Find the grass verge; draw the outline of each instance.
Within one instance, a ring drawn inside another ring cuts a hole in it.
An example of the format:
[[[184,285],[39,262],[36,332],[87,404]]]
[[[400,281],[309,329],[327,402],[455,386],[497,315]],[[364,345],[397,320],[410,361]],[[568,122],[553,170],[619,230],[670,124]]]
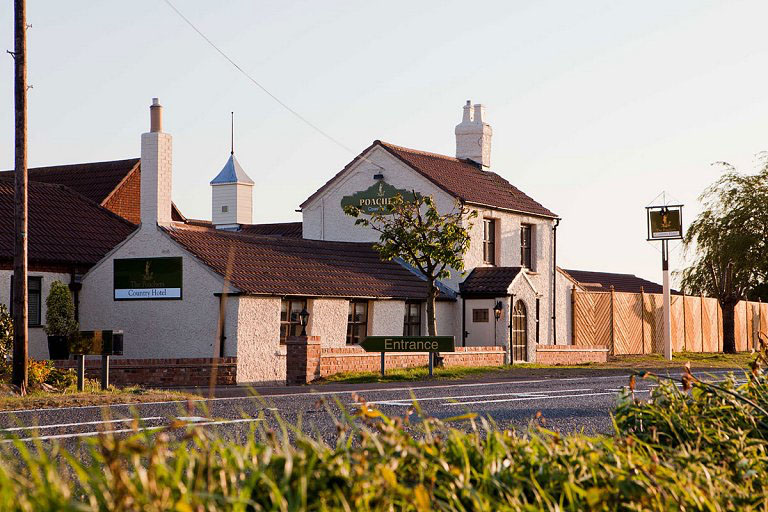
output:
[[[6,411],[24,409],[53,408],[79,406],[96,406],[120,403],[135,403],[194,399],[201,398],[193,394],[167,390],[145,389],[139,387],[111,388],[107,390],[96,389],[80,392],[70,389],[63,392],[52,392],[34,391],[25,396],[12,395],[0,396],[0,411]]]
[[[350,372],[335,374],[318,381],[313,382],[313,384],[338,383],[357,384],[355,383],[417,381],[429,379],[428,367],[414,367],[412,368],[402,368],[386,370],[384,377],[378,372]],[[477,367],[460,367],[434,368],[434,379],[461,379],[470,376],[502,371],[507,367],[483,366]]]

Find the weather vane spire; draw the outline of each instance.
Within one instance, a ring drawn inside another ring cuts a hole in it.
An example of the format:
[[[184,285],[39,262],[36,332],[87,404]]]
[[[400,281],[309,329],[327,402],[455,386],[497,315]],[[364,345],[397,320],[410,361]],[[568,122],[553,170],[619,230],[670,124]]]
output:
[[[234,112],[231,112],[231,155],[235,154],[234,153]]]

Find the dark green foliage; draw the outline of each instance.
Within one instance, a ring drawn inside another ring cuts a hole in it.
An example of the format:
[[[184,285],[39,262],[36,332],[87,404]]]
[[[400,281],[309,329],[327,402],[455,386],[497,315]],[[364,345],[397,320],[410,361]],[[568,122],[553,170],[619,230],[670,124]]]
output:
[[[46,300],[46,321],[45,332],[50,336],[67,336],[77,331],[78,325],[75,320],[74,307],[74,303],[70,291],[66,285],[59,281],[54,281],[51,285],[50,291]]]

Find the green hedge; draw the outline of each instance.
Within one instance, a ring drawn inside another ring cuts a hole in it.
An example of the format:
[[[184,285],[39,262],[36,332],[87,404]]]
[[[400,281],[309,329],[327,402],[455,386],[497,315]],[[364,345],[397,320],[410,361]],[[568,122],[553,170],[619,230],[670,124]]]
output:
[[[26,451],[29,445],[7,445],[0,464],[0,510],[102,510],[107,511],[292,510],[455,510],[478,511],[521,510],[766,510],[766,434],[768,381],[760,374],[739,387],[730,379],[717,388],[686,378],[685,387],[693,386],[691,393],[663,380],[647,402],[636,400],[630,390],[620,395],[615,414],[616,433],[612,436],[560,435],[535,425],[520,433],[499,430],[484,420],[470,415],[444,422],[414,414],[405,418],[388,418],[362,404],[356,416],[337,418],[338,442],[331,447],[281,423],[282,431],[271,432],[264,421],[256,424],[245,444],[224,440],[203,429],[179,426],[177,432],[140,432],[125,438],[103,437],[90,443],[85,455],[71,456],[55,445]],[[462,431],[449,427],[466,421]]]

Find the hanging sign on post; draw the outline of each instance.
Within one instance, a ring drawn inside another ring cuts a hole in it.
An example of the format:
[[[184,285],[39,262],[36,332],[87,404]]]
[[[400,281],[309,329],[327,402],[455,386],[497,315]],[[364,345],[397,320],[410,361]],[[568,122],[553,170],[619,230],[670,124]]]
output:
[[[659,240],[683,239],[682,218],[682,205],[667,205],[665,206],[652,206],[646,207],[647,213],[648,237],[648,241]]]

